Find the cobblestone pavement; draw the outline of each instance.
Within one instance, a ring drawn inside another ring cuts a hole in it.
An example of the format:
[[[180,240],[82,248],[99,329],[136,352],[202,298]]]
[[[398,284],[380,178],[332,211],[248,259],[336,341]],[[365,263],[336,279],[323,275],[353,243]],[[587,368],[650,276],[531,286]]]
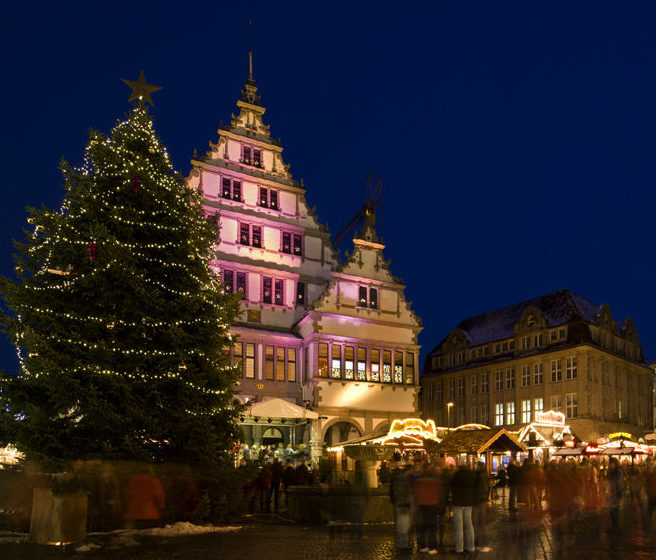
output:
[[[326,526],[306,526],[290,524],[278,517],[265,517],[251,520],[238,531],[171,538],[138,536],[132,546],[126,546],[125,540],[115,535],[93,535],[87,540],[102,547],[88,552],[78,552],[73,548],[46,547],[21,543],[1,543],[0,560],[58,560],[62,559],[119,560],[195,560],[264,558],[274,560],[317,559],[350,559],[403,560],[436,558],[461,559],[470,558],[496,560],[573,560],[577,559],[594,560],[656,559],[656,523],[652,538],[648,534],[642,514],[636,504],[625,503],[621,515],[621,529],[617,532],[611,531],[608,511],[580,514],[566,523],[553,525],[548,518],[528,518],[521,513],[512,517],[497,504],[492,505],[489,525],[491,552],[457,556],[449,550],[453,547],[453,528],[447,523],[446,546],[440,549],[436,557],[418,553],[416,547],[409,551],[396,551],[392,524],[366,525],[361,539],[351,532],[351,527],[345,526],[332,531]]]

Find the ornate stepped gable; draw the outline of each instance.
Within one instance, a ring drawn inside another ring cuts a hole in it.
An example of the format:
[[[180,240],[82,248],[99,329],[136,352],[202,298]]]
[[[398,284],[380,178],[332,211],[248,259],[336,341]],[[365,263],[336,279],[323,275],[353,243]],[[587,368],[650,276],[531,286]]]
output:
[[[389,267],[390,262],[384,259],[383,252],[385,245],[379,240],[375,230],[375,217],[373,213],[368,216],[360,233],[353,240],[355,250],[347,257],[346,262],[333,273],[331,280],[321,295],[312,305],[312,309],[317,312],[334,313],[396,322],[411,327],[421,328],[421,322],[411,309],[411,303],[404,298],[405,287],[401,280],[393,275]],[[363,301],[360,296],[360,289],[366,289],[369,297],[372,289],[377,290],[376,306],[372,307],[370,297]]]
[[[293,315],[283,319],[275,317],[274,326],[288,329],[321,293],[335,263],[335,257],[326,228],[318,222],[313,209],[308,208],[303,183],[295,181],[283,159],[281,142],[271,138],[270,127],[263,122],[264,110],[251,73],[237,102],[238,114],[232,116],[230,125],[221,125],[218,130],[219,137],[204,157],[193,156],[190,186],[202,189],[208,213],[219,213],[221,225],[215,265],[218,271],[229,269],[248,273],[243,309],[272,303],[276,309],[269,309],[261,318],[261,324],[269,324],[267,316],[279,309],[294,310]],[[269,300],[262,283],[264,277],[284,282],[284,301],[280,306]],[[257,243],[252,239],[243,240],[242,227],[251,228],[245,235],[254,236],[253,227],[257,228]]]

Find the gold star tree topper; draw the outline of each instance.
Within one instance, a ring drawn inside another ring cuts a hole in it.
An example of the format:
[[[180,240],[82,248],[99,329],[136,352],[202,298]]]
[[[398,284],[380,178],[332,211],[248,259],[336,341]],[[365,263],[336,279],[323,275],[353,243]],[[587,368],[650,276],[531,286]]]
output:
[[[142,69],[138,81],[132,81],[125,79],[121,79],[133,90],[128,101],[131,101],[135,99],[142,99],[151,104],[154,105],[150,94],[158,90],[162,89],[161,87],[147,84],[143,70]]]

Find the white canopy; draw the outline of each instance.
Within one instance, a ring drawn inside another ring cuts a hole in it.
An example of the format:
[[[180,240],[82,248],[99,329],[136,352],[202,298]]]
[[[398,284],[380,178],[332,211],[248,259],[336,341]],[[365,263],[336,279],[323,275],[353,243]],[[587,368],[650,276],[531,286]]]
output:
[[[246,414],[253,417],[270,418],[301,419],[318,419],[317,413],[279,398],[271,399],[256,403],[249,408]]]

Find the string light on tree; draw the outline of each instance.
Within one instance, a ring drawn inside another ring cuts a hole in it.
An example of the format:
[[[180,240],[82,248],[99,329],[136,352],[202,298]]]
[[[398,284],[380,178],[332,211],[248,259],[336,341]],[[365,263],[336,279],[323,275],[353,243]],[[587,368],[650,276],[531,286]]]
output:
[[[108,136],[92,131],[80,168],[62,163],[66,194],[59,209],[29,209],[28,223],[34,226],[17,256],[17,280],[4,279],[3,290],[9,312],[3,318],[16,346],[21,375],[13,379],[0,379],[12,409],[32,411],[25,395],[41,393],[54,405],[49,414],[27,415],[11,430],[28,459],[43,459],[42,448],[56,449],[61,461],[93,454],[115,458],[189,462],[217,459],[238,434],[232,388],[237,378],[237,368],[221,350],[235,343],[227,331],[238,310],[238,296],[227,294],[210,268],[218,233],[216,218],[206,213],[199,191],[189,189],[172,167],[168,153],[157,136],[146,104],[152,104],[151,94],[161,87],[148,85],[142,72],[138,81],[124,80],[132,89],[133,107],[126,119],[117,122]],[[58,433],[68,434],[66,445],[53,441],[39,447],[29,444],[42,438],[56,438]],[[62,425],[62,430],[51,430],[53,418]],[[153,449],[151,441],[166,442]]]

